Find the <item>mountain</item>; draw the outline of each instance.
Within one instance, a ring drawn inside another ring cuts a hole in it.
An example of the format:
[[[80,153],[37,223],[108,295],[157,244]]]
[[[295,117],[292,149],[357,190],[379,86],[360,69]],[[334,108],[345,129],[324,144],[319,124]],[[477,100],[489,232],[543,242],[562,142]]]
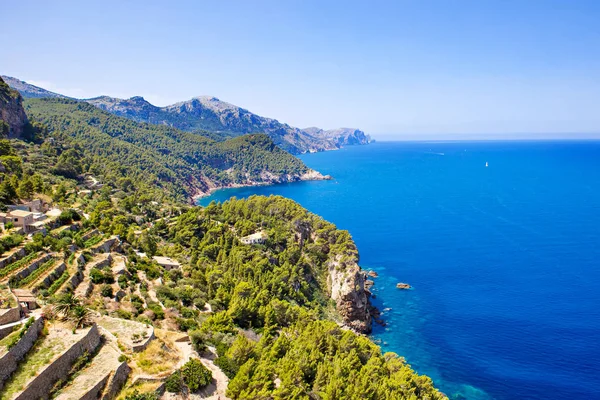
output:
[[[141,97],[133,97],[129,99],[121,99],[104,96],[84,100],[113,114],[142,122],[172,126],[182,130],[204,134],[208,131],[214,134],[210,137],[224,139],[250,133],[264,133],[271,137],[276,144],[285,150],[293,154],[338,149],[344,145],[355,144],[365,144],[371,141],[369,137],[359,130],[345,128],[327,131],[320,129],[313,129],[309,131],[293,127],[270,118],[262,117],[242,108],[210,96],[199,96],[187,101],[177,103],[164,107],[156,107]]]
[[[27,117],[22,106],[22,98],[18,91],[11,89],[7,83],[0,77],[0,136],[13,138],[14,137],[22,137],[29,125]]]
[[[288,182],[303,180],[326,179],[321,174],[309,168],[300,160],[276,146],[271,138],[263,134],[246,135],[222,141],[216,141],[193,133],[181,131],[171,127],[137,122],[111,114],[84,102],[57,98],[51,99],[29,99],[24,103],[29,118],[45,125],[55,140],[63,142],[67,148],[77,148],[88,169],[104,181],[117,182],[128,178],[138,190],[151,193],[154,198],[171,198],[183,201],[206,194],[215,189],[227,187]]]
[[[318,128],[300,129],[270,118],[259,116],[245,109],[209,96],[201,96],[164,107],[158,107],[138,96],[126,100],[107,96],[102,96],[83,100],[110,113],[136,121],[171,126],[178,129],[199,134],[217,140],[222,140],[250,133],[265,133],[281,148],[293,154],[339,149],[344,145],[365,144],[370,142],[369,136],[357,129],[342,128],[327,131]],[[6,77],[7,83],[22,94],[26,98],[55,97],[66,97],[10,77]]]
[[[2,75],[1,77],[12,89],[16,90],[20,93],[23,98],[69,98],[69,97],[49,91],[34,85],[27,83],[16,78]]]
[[[341,147],[349,145],[360,145],[369,143],[373,140],[362,131],[354,128],[341,128],[330,130],[325,130],[314,127],[302,129],[303,131],[313,136],[322,137],[333,140],[337,147]]]

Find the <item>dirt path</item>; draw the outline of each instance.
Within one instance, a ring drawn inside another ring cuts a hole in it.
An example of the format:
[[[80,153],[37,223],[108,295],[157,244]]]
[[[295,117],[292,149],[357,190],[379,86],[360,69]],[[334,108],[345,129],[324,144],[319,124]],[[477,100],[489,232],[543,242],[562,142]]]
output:
[[[217,356],[214,348],[210,348],[203,356],[199,356],[197,352],[193,348],[190,342],[175,342],[176,347],[178,348],[183,356],[177,366],[178,369],[185,364],[192,357],[197,358],[212,372],[213,382],[197,394],[190,395],[190,399],[226,400],[231,400],[225,396],[229,379],[227,377],[220,369],[219,367],[214,364],[214,360]],[[174,399],[178,397],[172,397],[164,396],[163,399]]]

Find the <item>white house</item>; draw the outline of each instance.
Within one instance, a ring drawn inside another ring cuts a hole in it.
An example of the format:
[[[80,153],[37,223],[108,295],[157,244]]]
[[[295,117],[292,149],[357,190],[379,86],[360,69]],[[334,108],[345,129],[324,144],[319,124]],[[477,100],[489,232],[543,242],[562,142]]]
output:
[[[241,238],[240,241],[245,244],[264,244],[269,236],[263,231],[260,231],[247,236]]]
[[[175,269],[176,268],[180,268],[180,263],[175,260],[174,260],[169,257],[158,256],[154,256],[153,258],[156,262],[167,270]]]
[[[6,213],[1,213],[0,216],[5,224],[11,222],[12,222],[14,226],[22,228],[25,233],[33,232],[36,228],[33,226],[34,222],[34,212],[18,210],[12,210]]]

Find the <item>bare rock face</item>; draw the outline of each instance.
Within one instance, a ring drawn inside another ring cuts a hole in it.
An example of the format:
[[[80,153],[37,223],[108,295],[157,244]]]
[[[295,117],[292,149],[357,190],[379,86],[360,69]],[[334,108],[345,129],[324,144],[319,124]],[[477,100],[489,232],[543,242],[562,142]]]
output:
[[[18,91],[12,90],[0,77],[0,135],[5,137],[14,138],[18,138],[22,136],[26,127],[28,124],[28,120],[22,105],[22,98]]]
[[[325,130],[314,127],[302,129],[304,132],[314,136],[333,141],[337,147],[343,147],[349,145],[364,145],[372,142],[371,137],[361,130],[353,128],[341,128],[329,130]]]
[[[328,286],[330,290],[331,297],[336,303],[336,307],[343,319],[345,324],[352,329],[361,333],[370,333],[372,325],[372,311],[373,307],[370,303],[369,298],[370,294],[365,288],[365,274],[355,262],[349,263],[342,263],[339,259],[330,261],[329,266]]]

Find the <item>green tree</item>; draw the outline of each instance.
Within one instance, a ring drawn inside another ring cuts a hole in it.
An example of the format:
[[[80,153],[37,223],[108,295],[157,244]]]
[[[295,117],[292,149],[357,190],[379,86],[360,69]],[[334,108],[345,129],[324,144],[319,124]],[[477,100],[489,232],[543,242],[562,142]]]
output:
[[[92,313],[89,309],[81,305],[77,305],[69,312],[68,316],[68,320],[72,322],[74,326],[73,331],[74,333],[78,328],[83,328],[91,324]]]
[[[27,176],[22,179],[17,189],[17,196],[22,199],[31,199],[33,196],[35,189],[34,185],[30,178],[30,177]]]
[[[64,318],[68,318],[68,317],[76,307],[83,305],[81,299],[70,292],[59,295],[54,306],[54,313],[58,315],[60,314]]]
[[[192,358],[183,366],[181,370],[184,382],[191,392],[193,393],[206,386],[212,381],[212,375],[211,371],[206,368],[198,359]]]

